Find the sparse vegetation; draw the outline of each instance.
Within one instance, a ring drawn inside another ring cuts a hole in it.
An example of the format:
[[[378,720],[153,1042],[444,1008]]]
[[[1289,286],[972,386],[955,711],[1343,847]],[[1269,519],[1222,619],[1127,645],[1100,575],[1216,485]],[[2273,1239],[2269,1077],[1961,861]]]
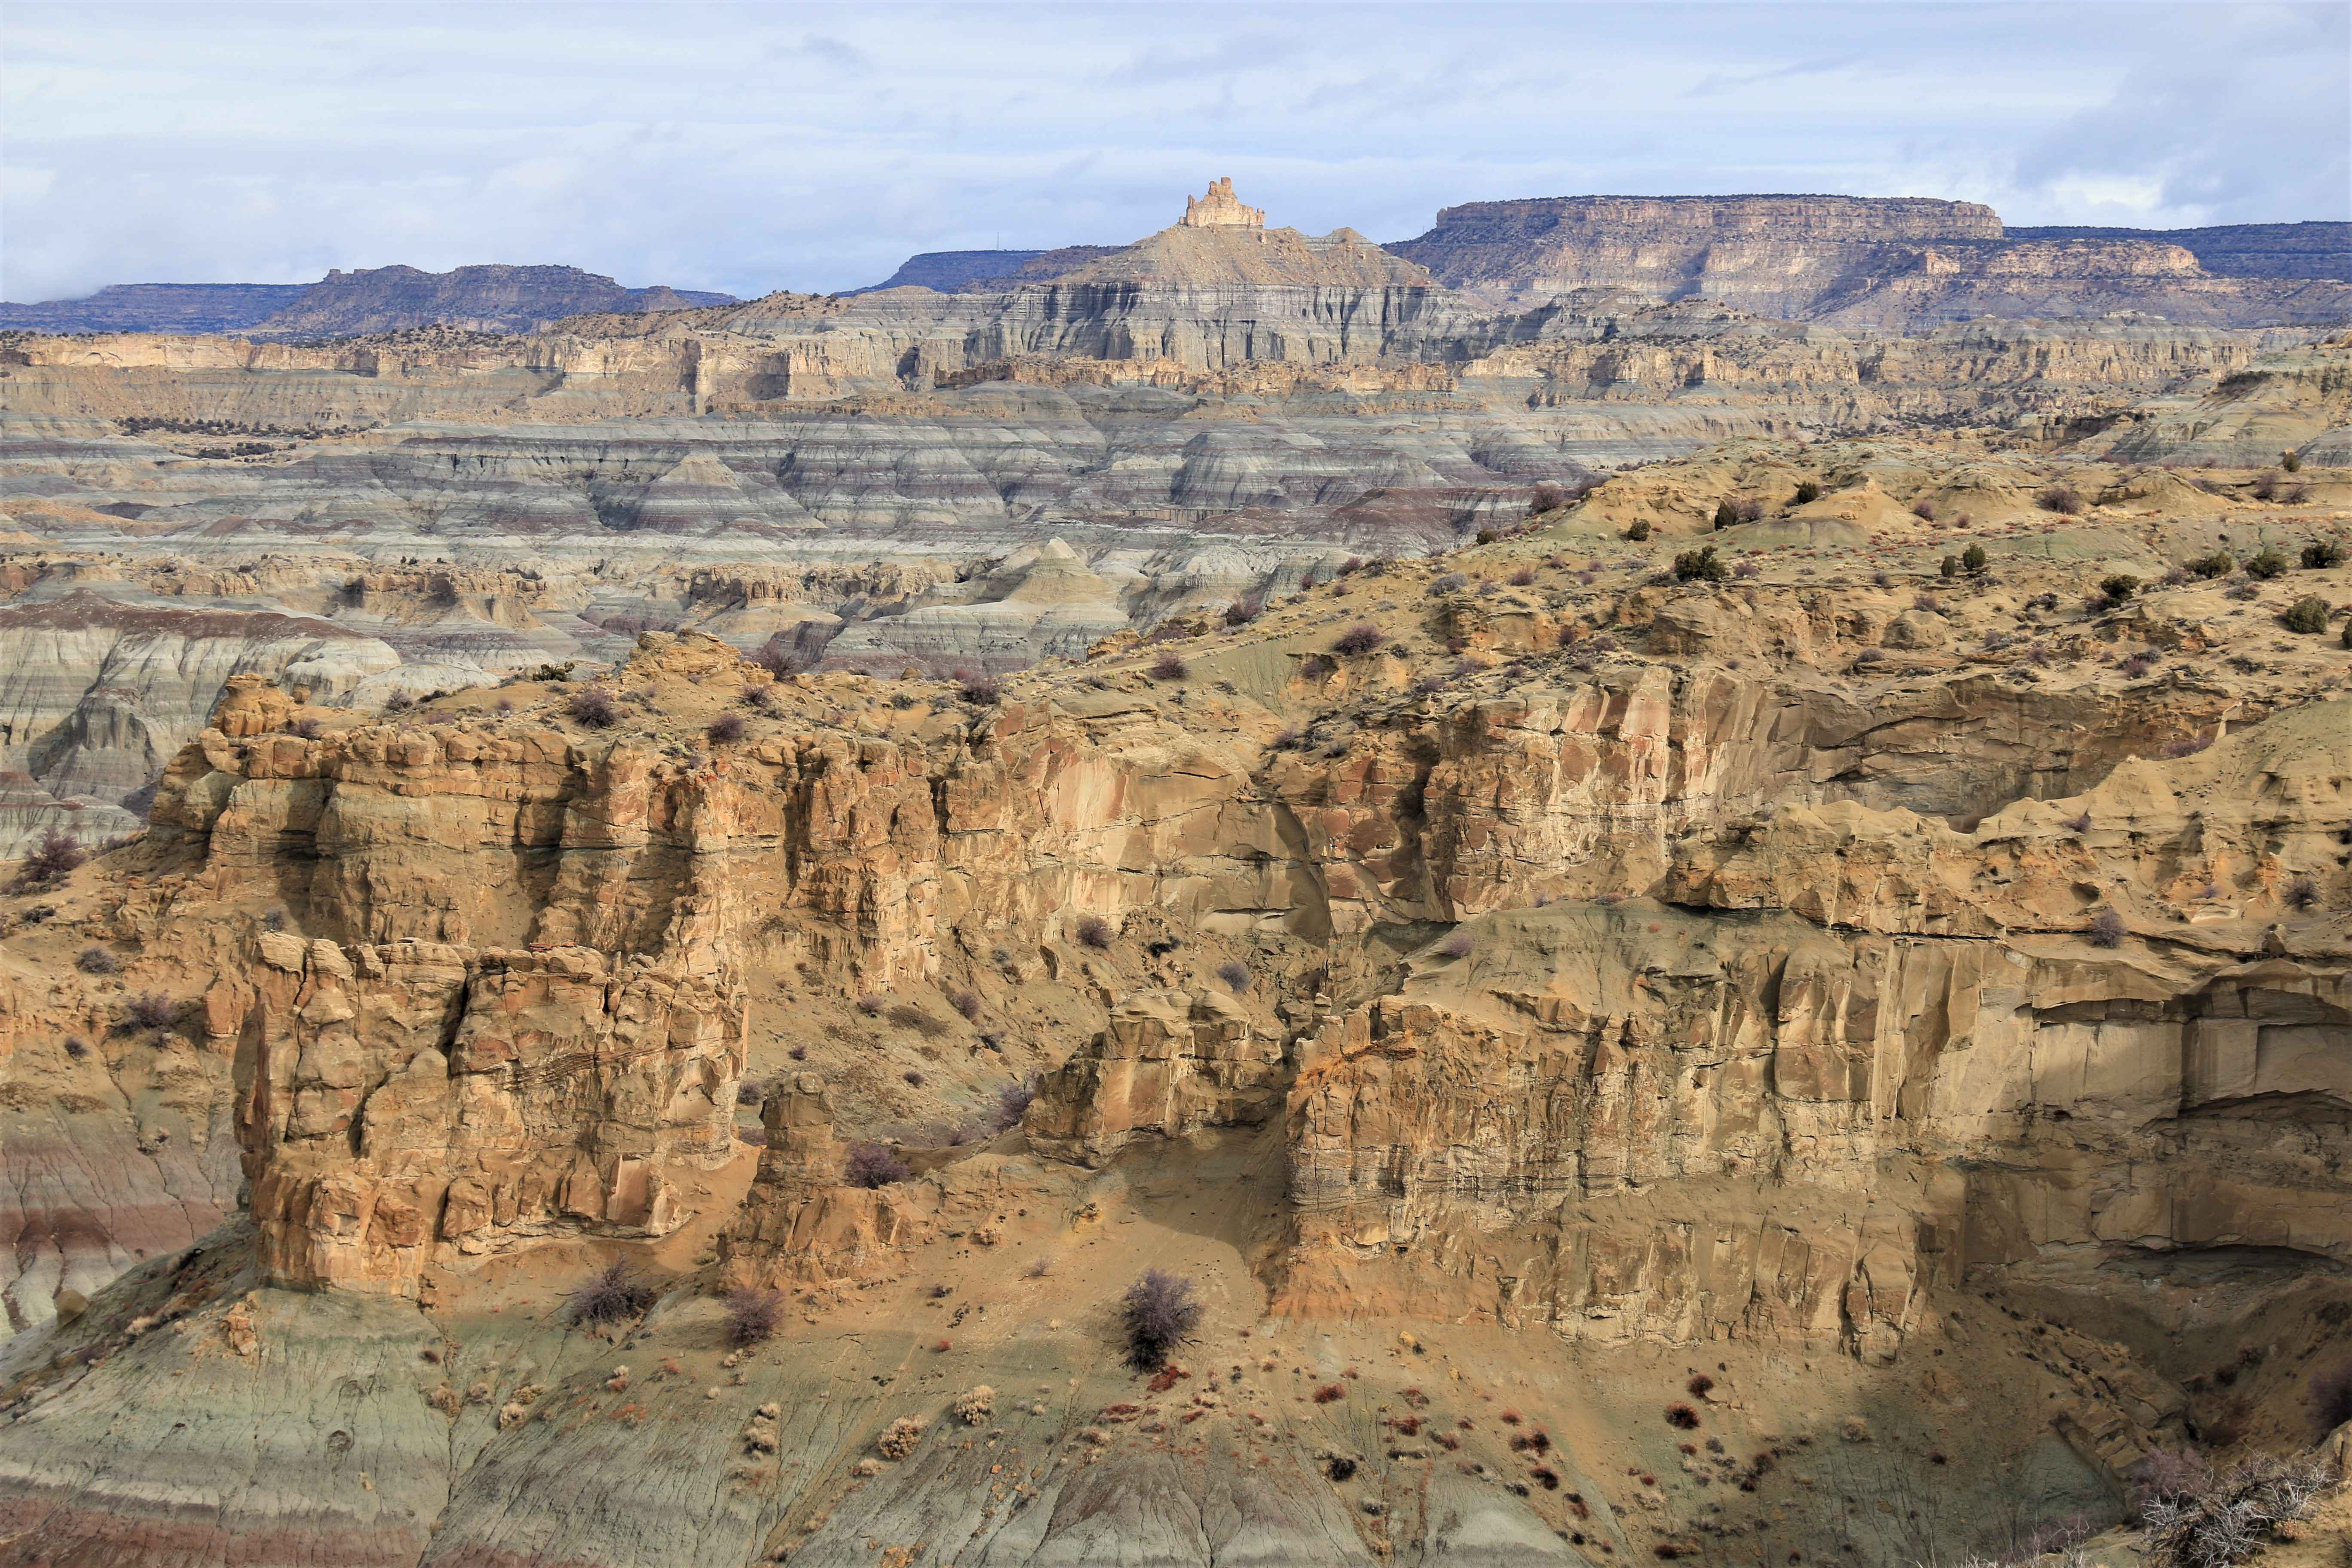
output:
[[[900,1417],[893,1421],[877,1439],[876,1449],[885,1459],[898,1460],[910,1456],[919,1445],[927,1429],[925,1424],[910,1417]]]
[[[1823,493],[1822,485],[1811,479],[1797,483],[1792,497],[1791,505],[1804,505],[1818,500]]]
[[[1726,564],[1718,559],[1715,546],[1708,545],[1694,551],[1676,553],[1673,568],[1675,577],[1679,581],[1723,582],[1728,578],[1729,573]]]
[[[950,996],[950,1005],[957,1013],[968,1021],[978,1020],[982,1011],[982,1001],[977,994],[969,990],[959,990]]]
[[[2289,881],[2283,892],[2284,900],[2291,907],[2300,911],[2307,911],[2317,904],[2319,896],[2317,886],[2312,878],[2306,875],[2298,875]]]
[[[1373,651],[1386,641],[1386,635],[1379,626],[1368,622],[1360,622],[1345,630],[1333,644],[1335,652],[1345,657],[1355,657]]]
[[[1623,536],[1627,541],[1639,543],[1648,541],[1653,536],[1653,528],[1651,523],[1645,520],[1636,520],[1627,529]]]
[[[2282,613],[2281,621],[2291,631],[2305,635],[2315,635],[2326,631],[2332,616],[2331,607],[2326,601],[2315,595],[2305,595],[2296,599]]]
[[[2216,550],[2211,554],[2189,562],[2188,572],[2200,579],[2210,580],[2227,577],[2235,570],[2235,560],[2224,550]]]
[[[616,1258],[573,1289],[567,1299],[567,1315],[573,1325],[612,1323],[639,1316],[650,1308],[659,1294],[649,1283],[631,1272],[625,1259]]]
[[[121,960],[110,949],[94,945],[86,948],[79,954],[75,962],[77,967],[81,973],[96,976],[114,975],[121,973],[122,966]]]
[[[1192,1334],[1203,1310],[1195,1298],[1192,1280],[1154,1268],[1147,1270],[1129,1289],[1122,1300],[1120,1317],[1129,1364],[1138,1372],[1156,1372],[1165,1364],[1169,1352]]]
[[[978,706],[993,706],[1002,701],[1003,687],[994,677],[982,672],[959,670],[955,677],[959,685],[959,697],[962,701]]]
[[[2140,582],[2137,576],[2127,574],[2116,574],[2103,578],[2099,585],[2100,593],[2105,603],[2111,605],[2119,605],[2128,600],[2139,589]]]
[[[2262,580],[2275,579],[2289,569],[2286,558],[2274,545],[2265,545],[2257,554],[2245,563],[2245,571],[2252,577]]]
[[[1034,1077],[1002,1087],[999,1090],[993,1116],[994,1131],[1003,1132],[1022,1122],[1029,1107],[1035,1100],[1038,1089],[1037,1079]]]
[[[1101,916],[1089,914],[1082,917],[1075,923],[1074,931],[1076,940],[1085,946],[1098,951],[1108,950],[1116,933],[1109,922]]]
[[[161,992],[149,991],[133,995],[125,1003],[123,1017],[126,1028],[139,1030],[160,1030],[169,1027],[178,1016],[179,1005]]]
[[[2036,505],[2043,510],[2063,515],[2078,515],[2084,509],[2084,500],[2080,493],[2070,487],[2062,483],[2050,485],[2038,492],[2034,498]]]
[[[980,1426],[987,1423],[993,1415],[993,1389],[982,1384],[966,1391],[955,1401],[953,1408],[958,1418],[966,1426]]]
[[[1960,555],[1961,567],[1970,575],[1981,575],[1989,569],[1990,554],[1980,543],[1971,543]]]
[[[1457,572],[1443,574],[1431,583],[1429,592],[1433,595],[1457,591],[1466,586],[1468,580],[1466,574]]]
[[[618,722],[619,710],[611,693],[602,687],[589,687],[573,693],[566,704],[567,712],[573,721],[592,730],[604,730]]]
[[[782,1293],[772,1290],[743,1289],[730,1292],[725,1302],[726,1342],[740,1350],[766,1342],[774,1333],[783,1304]]]
[[[2323,570],[2331,569],[2342,563],[2346,556],[2344,549],[2333,541],[2321,541],[2305,546],[2301,552],[2300,563],[2304,570]]]
[[[1173,650],[1161,653],[1150,667],[1149,673],[1152,679],[1162,682],[1180,681],[1187,678],[1189,670],[1186,661]]]
[[[720,715],[708,726],[705,732],[707,740],[713,745],[731,744],[742,741],[746,731],[746,723],[740,714],[730,712]]]
[[[1924,521],[1932,523],[1937,520],[1939,510],[1933,500],[1924,499],[1914,503],[1910,510],[1913,515]]]
[[[860,1141],[852,1144],[845,1158],[844,1177],[845,1184],[866,1189],[877,1189],[907,1181],[912,1176],[911,1168],[888,1146],[875,1141]]]
[[[39,843],[21,864],[16,874],[4,890],[12,896],[47,889],[65,879],[72,871],[85,863],[89,856],[74,838],[54,826],[45,831]]]
[[[1219,964],[1215,972],[1218,978],[1237,994],[1248,992],[1252,982],[1251,971],[1246,964],[1237,960],[1228,960]]]
[[[2126,927],[2120,914],[2113,909],[2102,909],[2093,918],[2088,928],[2088,937],[2094,945],[2106,949],[2118,948],[2126,934]]]
[[[2284,1459],[2264,1455],[2248,1458],[2224,1471],[2199,1476],[2188,1468],[2162,1489],[2144,1494],[2139,1509],[2149,1568],[2231,1568],[2252,1558],[2278,1536],[2279,1527],[2307,1516],[2333,1484],[2325,1462],[2315,1454]]]
[[[1438,957],[1450,960],[1456,960],[1466,957],[1474,951],[1475,943],[1467,932],[1456,931],[1437,943],[1433,951]]]

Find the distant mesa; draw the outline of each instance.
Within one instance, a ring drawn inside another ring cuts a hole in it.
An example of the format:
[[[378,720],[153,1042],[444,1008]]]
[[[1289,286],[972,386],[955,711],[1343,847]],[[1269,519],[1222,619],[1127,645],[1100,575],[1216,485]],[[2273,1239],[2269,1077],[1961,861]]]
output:
[[[1187,196],[1185,211],[1179,226],[1190,228],[1225,227],[1264,228],[1265,209],[1244,205],[1237,200],[1230,175],[1214,180],[1202,197]]]
[[[231,332],[252,338],[299,339],[377,333],[438,325],[492,333],[532,332],[568,316],[593,313],[634,313],[736,303],[728,294],[663,288],[625,289],[612,278],[565,266],[466,265],[440,274],[398,265],[351,271],[335,270],[310,285],[236,285],[156,284],[111,286],[85,300],[0,305],[0,329],[60,332]]]

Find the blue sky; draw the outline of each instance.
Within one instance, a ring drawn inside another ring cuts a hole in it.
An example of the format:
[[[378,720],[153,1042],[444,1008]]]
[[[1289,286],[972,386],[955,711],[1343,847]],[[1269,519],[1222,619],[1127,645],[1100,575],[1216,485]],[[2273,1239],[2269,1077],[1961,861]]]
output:
[[[2092,4],[1991,5],[1041,5],[11,4],[0,10],[0,298],[68,298],[112,281],[310,281],[331,267],[563,261],[622,279],[755,294],[781,287],[824,290],[877,281],[913,250],[1125,242],[1172,221],[1188,192],[1223,174],[1275,223],[1406,238],[1451,202],[1528,195],[1804,191],[1985,200],[2011,222],[2168,226],[2352,216],[2352,5]]]

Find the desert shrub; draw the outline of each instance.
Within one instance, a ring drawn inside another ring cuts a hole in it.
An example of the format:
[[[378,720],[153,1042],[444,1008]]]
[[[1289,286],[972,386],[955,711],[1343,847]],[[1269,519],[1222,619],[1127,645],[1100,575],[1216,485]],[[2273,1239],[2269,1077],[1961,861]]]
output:
[[[2121,673],[2128,679],[2137,679],[2147,676],[2154,667],[2155,660],[2147,653],[2135,653],[2122,661],[2118,668]]]
[[[2352,1359],[2315,1373],[2309,1379],[2308,1388],[2315,1438],[2323,1438],[2345,1423],[2352,1420]]]
[[[887,1005],[883,997],[872,994],[857,996],[853,1005],[861,1015],[869,1017],[879,1016],[885,1010]]]
[[[2347,619],[2339,637],[2339,647],[2347,650],[2352,650],[2352,619]]]
[[[1043,1279],[1051,1276],[1054,1265],[1054,1259],[1051,1254],[1042,1254],[1034,1259],[1024,1272],[1024,1277],[1030,1279]]]
[[[2249,575],[2258,579],[2268,580],[2281,575],[2289,568],[2286,557],[2274,546],[2267,545],[2245,563],[2245,569]]]
[[[1653,526],[1645,520],[1637,520],[1628,527],[1623,536],[1628,542],[1642,542],[1651,539],[1653,532]]]
[[[1475,542],[1480,545],[1487,545],[1496,542],[1500,536],[1496,530],[1489,525],[1477,530],[1475,535]]]
[[[1719,501],[1713,516],[1713,528],[1721,530],[1735,526],[1739,522],[1738,509],[1730,500],[1727,499]]]
[[[1262,596],[1253,594],[1228,605],[1223,613],[1225,626],[1237,627],[1252,623],[1262,616],[1265,608]]]
[[[625,1260],[616,1258],[573,1289],[567,1298],[566,1310],[570,1321],[575,1325],[612,1322],[636,1317],[652,1306],[658,1293],[650,1284],[631,1273]]]
[[[911,1087],[921,1088],[926,1081],[926,1077],[919,1069],[908,1068],[902,1075],[902,1079]]]
[[[1913,504],[1910,510],[1913,515],[1925,521],[1931,522],[1937,521],[1938,510],[1933,500],[1922,500]]]
[[[82,1060],[88,1056],[89,1048],[86,1042],[78,1037],[68,1037],[62,1043],[63,1048],[70,1059]]]
[[[126,1002],[123,1016],[126,1027],[137,1029],[162,1029],[169,1026],[178,1016],[178,1004],[161,993],[150,991],[134,995]]]
[[[2299,472],[2302,466],[2302,460],[2298,453],[2292,450],[2281,452],[2280,458],[2280,466],[2283,470],[2290,474]]]
[[[1326,1405],[1344,1400],[1347,1396],[1345,1387],[1338,1384],[1320,1385],[1313,1391],[1312,1399],[1316,1405]]]
[[[2053,484],[2038,492],[2034,499],[2036,505],[2044,510],[2063,515],[2078,514],[2083,509],[2084,503],[2081,495],[2070,487],[2063,484]]]
[[[2315,595],[2305,595],[2296,599],[2281,616],[2282,622],[2290,631],[2309,635],[2325,632],[2331,617],[2331,608],[2326,601]]]
[[[911,1170],[894,1150],[877,1142],[861,1141],[852,1144],[845,1158],[844,1177],[845,1184],[866,1189],[877,1189],[906,1181],[912,1175]]]
[[[993,1115],[994,1131],[1002,1132],[1020,1123],[1036,1097],[1038,1087],[1037,1079],[1034,1077],[1002,1087],[999,1090]]]
[[[950,1004],[955,1011],[968,1021],[976,1020],[982,1011],[982,1000],[977,994],[968,990],[960,990],[950,997]]]
[[[608,729],[618,721],[619,713],[611,693],[603,688],[590,687],[573,693],[567,703],[568,715],[576,722],[593,730]]]
[[[1819,500],[1823,492],[1821,485],[1815,481],[1808,479],[1798,483],[1793,493],[1791,504],[1801,505],[1810,503]]]
[[[2116,574],[2104,578],[2099,584],[2101,594],[2109,605],[2120,604],[2129,599],[2140,586],[2139,579],[2130,574]]]
[[[2308,910],[2318,902],[2318,889],[2313,879],[2306,875],[2299,875],[2289,881],[2282,896],[2289,905],[2298,910]]]
[[[5,891],[16,895],[47,887],[59,881],[87,860],[87,852],[69,836],[53,826],[45,832],[39,844],[27,855]]]
[[[2233,601],[2252,601],[2258,599],[2260,595],[2258,591],[2252,583],[2242,582],[2232,585],[2225,591],[2225,597]]]
[[[1466,586],[1468,580],[1466,574],[1457,572],[1443,574],[1430,584],[1429,593],[1437,595],[1457,591]]]
[[[1682,1430],[1696,1429],[1700,1425],[1700,1418],[1693,1407],[1686,1404],[1678,1403],[1666,1407],[1664,1418],[1668,1426]]]
[[[1467,932],[1457,931],[1451,934],[1436,945],[1433,951],[1437,956],[1451,960],[1457,960],[1467,956],[1474,951],[1475,943]]]
[[[1677,581],[1697,581],[1719,582],[1727,580],[1729,574],[1727,567],[1718,559],[1715,546],[1709,545],[1697,550],[1677,553],[1672,569]]]
[[[1343,1483],[1352,1479],[1356,1474],[1359,1467],[1356,1458],[1345,1455],[1334,1454],[1328,1457],[1325,1463],[1325,1471],[1328,1479],[1335,1483]],[[1317,1395],[1320,1403],[1320,1390]]]
[[[2265,471],[2257,476],[2251,488],[2252,498],[2261,501],[2269,502],[2276,500],[2279,485],[2279,477],[2275,472]]]
[[[1537,574],[1531,566],[1522,566],[1511,574],[1507,580],[1511,586],[1526,587],[1534,585],[1537,581]]]
[[[1191,1335],[1203,1310],[1194,1296],[1192,1279],[1149,1268],[1129,1289],[1122,1300],[1120,1316],[1129,1365],[1138,1372],[1156,1371],[1165,1363],[1169,1352]]]
[[[1913,609],[1939,615],[1944,613],[1943,607],[1939,600],[1930,594],[1922,593],[1915,595]]]
[[[1960,563],[1964,570],[1971,575],[1981,574],[1987,571],[1989,566],[1989,553],[1981,544],[1971,543],[1960,555]]]
[[[741,1349],[765,1342],[775,1331],[784,1300],[779,1291],[744,1289],[731,1291],[725,1300],[726,1339],[730,1345]]]
[[[2119,946],[2126,933],[2126,926],[2121,915],[2112,909],[2102,909],[2091,921],[2088,930],[2089,940],[2097,947],[2112,949]]]
[[[1962,569],[1961,558],[1956,554],[1946,554],[1939,563],[1939,575],[1946,579],[1956,579],[1960,575]]]
[[[1342,633],[1334,644],[1334,651],[1341,656],[1353,657],[1370,652],[1386,641],[1386,634],[1379,627],[1370,623],[1358,623]]]
[[[2225,550],[2217,550],[2210,554],[2189,563],[2188,568],[2190,573],[2200,578],[2210,580],[2228,576],[2235,568],[2234,559]]]
[[[746,1079],[739,1082],[736,1099],[739,1105],[749,1106],[760,1104],[765,1097],[765,1089],[755,1080]]]
[[[2345,561],[2345,552],[2341,546],[2331,541],[2324,541],[2304,546],[2299,562],[2304,570],[2322,570],[2333,568]]]
[[[714,745],[733,743],[741,741],[746,731],[745,721],[740,714],[730,713],[721,714],[706,728],[706,739]]]
[[[966,1391],[955,1401],[953,1408],[957,1417],[968,1426],[984,1425],[992,1415],[993,1389],[982,1384]]]
[[[2266,1455],[2251,1458],[2203,1482],[2148,1496],[2139,1508],[2149,1568],[2226,1568],[2252,1558],[2277,1535],[2278,1527],[2306,1516],[2333,1484],[2325,1462],[2314,1455],[2284,1459]]]
[[[1172,650],[1161,653],[1150,667],[1149,673],[1151,679],[1160,681],[1177,681],[1184,679],[1189,673],[1187,662]]]
[[[1537,515],[1559,509],[1568,503],[1568,491],[1562,487],[1549,480],[1535,485],[1530,498],[1529,510],[1531,515]]]
[[[1106,950],[1110,946],[1115,933],[1109,922],[1098,915],[1086,915],[1077,921],[1074,928],[1074,933],[1077,941],[1085,946],[1099,951]]]
[[[926,1430],[925,1423],[908,1417],[895,1419],[877,1439],[876,1449],[883,1458],[894,1460],[903,1458],[912,1454],[919,1444]]]
[[[119,973],[122,967],[120,958],[108,948],[93,945],[83,950],[75,960],[76,967],[83,973],[94,975],[111,975]]]
[[[959,696],[961,700],[978,706],[992,706],[1002,701],[1003,690],[1001,683],[993,677],[984,672],[959,671],[956,676],[959,685]]]

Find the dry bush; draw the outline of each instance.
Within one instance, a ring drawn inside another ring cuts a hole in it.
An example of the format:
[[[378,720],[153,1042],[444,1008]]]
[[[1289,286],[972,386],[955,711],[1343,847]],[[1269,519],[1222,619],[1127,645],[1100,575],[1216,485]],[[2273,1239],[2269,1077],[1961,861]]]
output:
[[[178,1016],[179,1005],[161,993],[150,991],[134,995],[126,1002],[123,1014],[124,1026],[131,1029],[161,1029],[168,1027]]]
[[[1346,629],[1334,643],[1334,651],[1342,656],[1354,657],[1373,651],[1386,642],[1386,635],[1379,626],[1368,622],[1360,622]]]
[[[2326,1464],[2315,1455],[2285,1459],[2259,1455],[2201,1481],[2189,1477],[2174,1489],[2152,1492],[2141,1502],[2140,1512],[2149,1568],[2230,1568],[2252,1557],[2277,1536],[2278,1526],[2305,1517],[2332,1486]]]
[[[908,1458],[918,1447],[926,1431],[925,1424],[910,1417],[901,1417],[893,1421],[876,1440],[877,1452],[886,1458],[895,1460]]]
[[[654,1287],[631,1273],[625,1259],[615,1258],[572,1290],[567,1300],[567,1316],[573,1324],[614,1322],[636,1316],[649,1309],[658,1296]]]
[[[4,890],[14,896],[54,886],[87,860],[87,852],[69,836],[54,826],[46,831],[39,845],[22,861],[17,873]]]
[[[1154,1268],[1147,1270],[1129,1289],[1122,1300],[1120,1314],[1129,1363],[1136,1371],[1154,1371],[1164,1365],[1169,1352],[1191,1335],[1203,1310],[1195,1298],[1192,1280]]]
[[[1075,936],[1083,945],[1099,951],[1108,950],[1115,933],[1108,921],[1101,917],[1094,915],[1083,916],[1075,925]]]
[[[1793,493],[1791,503],[1797,505],[1808,504],[1819,500],[1823,492],[1821,484],[1808,479],[1798,483]]]
[[[2305,595],[2297,599],[2282,613],[2281,621],[2288,630],[2301,634],[2313,635],[2325,632],[2332,616],[2331,607],[2326,601],[2315,595]]]
[[[1037,1094],[1038,1081],[1034,1076],[1027,1079],[1004,1086],[999,1089],[993,1115],[993,1124],[995,1131],[1002,1132],[1020,1124]]]
[[[94,975],[111,975],[119,973],[122,967],[120,958],[107,947],[93,945],[83,950],[75,960],[76,967],[83,973]]]
[[[745,721],[740,714],[730,712],[720,715],[708,726],[705,732],[707,740],[714,745],[734,743],[742,740],[746,732]]]
[[[1468,933],[1457,931],[1452,934],[1437,944],[1433,951],[1438,957],[1452,960],[1456,960],[1466,957],[1474,951],[1475,942]]]
[[[983,1384],[965,1392],[954,1402],[954,1413],[966,1426],[984,1425],[992,1415],[993,1389]]]
[[[2111,909],[2102,909],[2093,919],[2088,929],[2089,939],[2095,946],[2110,949],[2119,946],[2126,931],[2125,922],[2118,912]]]
[[[976,1020],[981,1015],[982,1008],[982,1000],[976,993],[967,990],[961,990],[953,994],[950,999],[951,1005],[958,1014],[968,1021]]]
[[[2266,545],[2245,563],[2245,570],[2250,576],[2262,580],[2268,580],[2282,575],[2288,568],[2287,559],[2275,546]]]
[[[740,1350],[764,1342],[773,1335],[784,1301],[780,1291],[745,1289],[731,1291],[725,1300],[726,1335],[729,1343]]]
[[[1189,668],[1185,660],[1172,650],[1161,654],[1150,667],[1149,674],[1155,681],[1179,681],[1187,678]]]
[[[2044,510],[2063,515],[2078,514],[2084,508],[2083,497],[2071,487],[2062,484],[2053,484],[2038,492],[2034,499],[2036,505]]]
[[[959,670],[956,675],[961,700],[979,706],[992,706],[1002,701],[1003,689],[998,679],[985,673]]]
[[[1216,966],[1215,975],[1236,994],[1245,993],[1251,986],[1252,975],[1247,965],[1237,960],[1229,960]]]
[[[866,1189],[877,1189],[906,1181],[913,1174],[909,1166],[888,1146],[870,1140],[852,1143],[845,1159],[844,1179],[845,1184]]]
[[[593,730],[608,729],[619,721],[619,713],[611,693],[601,688],[592,687],[573,693],[567,704],[567,712],[574,721]]]

